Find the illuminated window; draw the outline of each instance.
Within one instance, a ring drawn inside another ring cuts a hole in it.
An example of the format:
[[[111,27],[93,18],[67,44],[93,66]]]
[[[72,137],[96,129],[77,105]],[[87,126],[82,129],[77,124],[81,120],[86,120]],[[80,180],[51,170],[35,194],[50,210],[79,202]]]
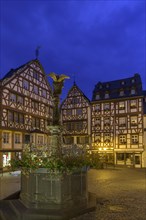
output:
[[[119,144],[126,144],[126,135],[119,135]]]
[[[20,144],[21,142],[21,135],[18,133],[16,133],[15,136],[15,144]]]
[[[135,100],[131,100],[130,103],[130,108],[136,108],[137,104],[137,101]]]
[[[131,135],[131,140],[132,144],[137,144],[138,142],[138,135]]]
[[[104,142],[110,142],[110,134],[109,133],[105,133],[104,136]]]
[[[101,143],[101,135],[99,134],[95,134],[95,142],[99,143],[100,141]]]
[[[121,110],[125,109],[125,102],[119,102],[119,109]]]
[[[5,167],[9,165],[10,165],[11,155],[11,153],[9,152],[4,152],[3,155],[3,167]]]
[[[137,125],[137,116],[131,116],[130,121],[131,119],[131,126],[133,126]]]
[[[126,118],[124,117],[120,117],[119,120],[119,126],[122,126],[120,127],[125,126],[126,126]]]
[[[2,135],[3,139],[3,143],[7,143],[5,144],[9,143],[10,137],[10,133],[8,132],[3,132],[3,137]]]

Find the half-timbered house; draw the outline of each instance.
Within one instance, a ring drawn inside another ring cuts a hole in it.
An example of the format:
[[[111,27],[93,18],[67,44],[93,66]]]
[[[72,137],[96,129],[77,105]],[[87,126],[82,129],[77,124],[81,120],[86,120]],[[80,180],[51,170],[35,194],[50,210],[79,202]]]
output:
[[[107,161],[114,161],[115,164],[139,167],[143,166],[144,145],[143,141],[144,137],[143,126],[143,97],[142,84],[141,79],[139,74],[135,74],[133,77],[104,83],[98,82],[95,87],[93,91],[93,95],[91,104],[92,106],[92,145],[94,150],[97,151],[106,158]]]
[[[77,146],[84,145],[89,146],[91,142],[91,111],[90,102],[89,100],[79,88],[76,84],[75,82],[74,84],[68,93],[67,97],[66,98],[63,102],[61,106],[61,110],[63,129],[63,135],[64,145],[66,146],[70,146],[74,144],[79,145]]]
[[[52,93],[51,88],[48,82],[44,71],[42,66],[37,59],[29,62],[23,65],[16,69],[11,69],[0,81],[0,140],[0,165],[4,167],[8,165],[9,160],[16,155],[21,155],[22,148],[28,143],[33,143],[38,145],[42,145],[47,144],[48,139],[47,134],[46,126],[52,121]]]

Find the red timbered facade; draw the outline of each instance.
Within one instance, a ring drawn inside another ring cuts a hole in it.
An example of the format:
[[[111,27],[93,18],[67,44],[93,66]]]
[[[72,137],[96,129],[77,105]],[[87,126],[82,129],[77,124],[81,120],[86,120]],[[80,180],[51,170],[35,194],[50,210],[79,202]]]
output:
[[[11,69],[6,75],[0,82],[0,101],[1,99],[0,108],[1,119],[0,122],[0,164],[4,167],[8,165],[8,161],[17,154],[20,155],[23,147],[28,143],[33,143],[39,145],[47,144],[48,140],[46,126],[51,123],[52,119],[52,93],[51,88],[48,82],[42,66],[38,60],[33,60],[16,69]]]

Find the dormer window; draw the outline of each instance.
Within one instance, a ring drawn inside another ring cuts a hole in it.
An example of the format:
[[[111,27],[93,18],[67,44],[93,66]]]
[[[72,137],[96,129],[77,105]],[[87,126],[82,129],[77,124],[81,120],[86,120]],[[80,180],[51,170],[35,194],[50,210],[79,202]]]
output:
[[[125,85],[125,82],[123,81],[122,80],[121,85]]]
[[[124,90],[120,90],[120,96],[124,96]]]
[[[134,77],[131,81],[133,84],[135,81]]]
[[[100,83],[99,88],[102,89],[102,84],[101,85]]]
[[[105,94],[105,98],[109,98],[109,92],[106,92]]]
[[[131,91],[131,95],[137,94],[136,93],[136,92],[134,88],[132,88]]]
[[[111,108],[110,107],[109,103],[105,103],[107,104],[104,104],[104,110],[107,111]]]
[[[107,82],[106,87],[107,88],[109,88],[109,84]]]
[[[96,94],[96,100],[99,100],[100,98],[100,94]]]

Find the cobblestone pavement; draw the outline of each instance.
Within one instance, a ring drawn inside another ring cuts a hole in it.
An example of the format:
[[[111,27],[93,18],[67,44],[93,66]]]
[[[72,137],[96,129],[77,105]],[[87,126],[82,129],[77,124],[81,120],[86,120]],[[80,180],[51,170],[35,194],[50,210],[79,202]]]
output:
[[[111,169],[95,170],[90,170],[88,174],[89,191],[95,193],[97,200],[97,204],[96,211],[82,215],[83,216],[71,219],[74,220],[146,220],[146,169],[122,168],[115,168]]]

